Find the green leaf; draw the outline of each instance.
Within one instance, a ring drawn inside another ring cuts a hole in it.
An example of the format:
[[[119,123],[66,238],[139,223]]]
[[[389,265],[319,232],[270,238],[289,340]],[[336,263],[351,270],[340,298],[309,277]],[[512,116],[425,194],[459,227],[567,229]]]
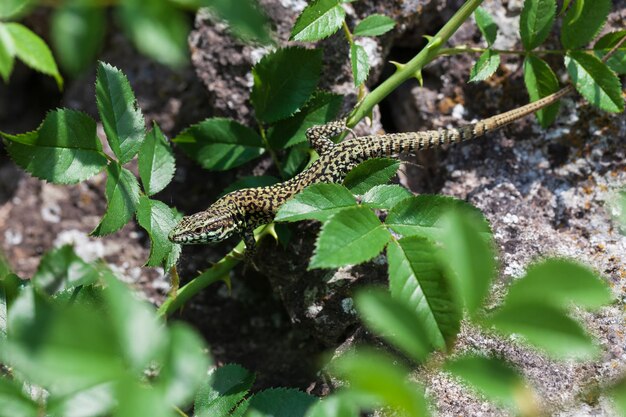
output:
[[[144,190],[148,196],[154,195],[165,188],[171,181],[175,172],[175,160],[169,142],[156,123],[154,123],[153,128],[146,136],[141,145],[138,158],[139,171]]]
[[[250,188],[264,187],[276,184],[281,181],[273,176],[249,176],[243,177],[236,181],[230,184],[220,195],[220,197],[233,191],[241,189]]]
[[[306,141],[306,130],[314,126],[323,125],[331,121],[335,120],[341,108],[343,100],[343,96],[322,91],[318,91],[313,96],[300,111],[289,118],[278,122],[268,131],[268,140],[272,147],[276,149],[289,147]]]
[[[500,64],[500,58],[499,54],[490,50],[486,50],[488,51],[483,52],[472,68],[470,72],[470,82],[476,82],[484,80],[488,78],[495,73],[498,68]]]
[[[55,8],[51,20],[51,33],[52,43],[57,57],[62,68],[73,76],[77,76],[90,67],[96,59],[104,41],[106,30],[106,17],[105,8],[75,2],[63,4],[63,7]]]
[[[515,281],[511,286],[505,299],[507,304],[522,304],[532,301],[564,308],[574,305],[584,308],[595,309],[605,306],[611,302],[613,298],[609,287],[601,278],[588,268],[575,262],[564,259],[548,259],[530,267],[524,277]]]
[[[27,13],[32,7],[37,0],[3,0],[0,4],[0,20],[14,19]]]
[[[584,46],[593,40],[605,24],[609,12],[611,8],[611,0],[587,0],[582,4],[582,11],[576,7],[570,8],[564,18],[561,33],[561,43],[567,49],[576,49]],[[578,0],[577,5],[584,2]]]
[[[456,287],[464,302],[465,307],[471,315],[475,314],[481,307],[484,299],[490,288],[497,271],[495,259],[495,242],[491,239],[484,239],[484,225],[488,222],[484,219],[477,225],[474,218],[461,211],[446,212],[443,222],[447,227],[443,240],[445,247],[442,262],[446,263],[454,273]]]
[[[32,287],[23,291],[13,304],[9,313],[9,338],[0,351],[3,362],[12,366],[30,382],[44,387],[54,396],[63,396],[119,378],[126,372],[124,363],[120,359],[120,350],[109,318],[98,308],[80,303],[54,302],[47,299]]]
[[[555,0],[525,0],[520,19],[520,33],[523,45],[526,50],[531,50],[542,44],[546,39],[550,32],[554,23],[557,5]]]
[[[466,383],[468,387],[472,388],[480,392],[492,400],[510,407],[514,406],[518,403],[521,393],[528,390],[523,379],[517,371],[501,360],[479,356],[463,356],[449,361],[444,364],[443,369],[451,373]]]
[[[614,386],[614,388],[610,390],[610,392],[614,400],[623,413],[626,414],[626,378]]]
[[[104,383],[66,396],[56,397],[57,396],[49,397],[46,406],[47,415],[53,416],[74,417],[86,417],[111,415],[113,410],[117,404],[114,395],[113,388],[110,383]]]
[[[107,287],[104,293],[107,307],[106,316],[111,322],[116,341],[122,353],[125,366],[134,373],[140,373],[153,361],[162,359],[167,345],[167,336],[165,327],[158,319],[152,306],[147,302],[136,299],[129,289],[110,272],[106,278]]]
[[[139,184],[134,174],[113,161],[107,168],[108,179],[107,179],[105,193],[108,205],[107,210],[99,224],[90,234],[94,236],[103,236],[119,230],[130,220],[135,212],[139,200],[140,192]]]
[[[270,44],[272,41],[269,30],[269,22],[262,9],[256,0],[239,0],[235,1],[229,0],[196,0],[199,5],[209,7],[222,19],[227,23],[231,31],[237,36],[246,41],[250,41],[255,40],[263,44]]]
[[[169,327],[169,343],[165,352],[165,358],[161,367],[156,387],[163,391],[166,401],[170,404],[174,404],[180,408],[186,408],[194,397],[203,380],[206,379],[207,370],[210,364],[209,356],[205,353],[206,347],[204,341],[191,327],[183,323],[175,323]]]
[[[370,208],[374,208],[390,210],[397,204],[402,201],[413,196],[409,191],[402,187],[397,185],[377,185],[372,188],[363,194],[362,203]]]
[[[56,80],[59,89],[63,88],[63,79],[60,74],[55,61],[50,50],[44,41],[36,34],[26,27],[18,23],[6,23],[5,27],[12,38],[15,48],[15,55],[28,66],[35,70],[51,76]]]
[[[356,43],[352,43],[350,47],[350,56],[351,62],[354,81],[355,86],[360,86],[367,78],[369,74],[370,69],[369,58],[366,51],[364,47]]]
[[[23,280],[16,275],[8,271],[0,276],[0,344],[7,336],[8,309],[9,310],[13,302],[17,297],[22,289],[27,285],[28,280]],[[0,255],[3,266],[6,264],[6,260],[3,255]],[[0,361],[1,359],[1,353],[0,355]]]
[[[548,64],[541,59],[529,53],[524,60],[524,81],[530,97],[530,101],[534,102],[555,92],[559,89],[559,84],[556,76]],[[539,110],[535,113],[539,122],[542,127],[546,128],[553,123],[557,116],[560,104],[558,102]]]
[[[171,2],[163,1],[126,0],[120,3],[120,7],[116,9],[119,15],[123,28],[139,51],[163,64],[171,66],[182,66],[188,62],[187,36],[189,32],[189,26],[187,16],[181,11],[176,9]]]
[[[73,247],[68,244],[62,247],[48,252],[43,256],[36,272],[32,279],[33,285],[49,295],[54,295],[66,290],[81,286],[86,286],[98,280],[99,276],[99,272],[91,265],[87,263],[75,254]]]
[[[402,201],[395,205],[389,213],[385,221],[386,225],[396,232],[404,236],[421,236],[429,238],[435,241],[442,241],[446,236],[445,224],[442,220],[443,214],[451,210],[460,210],[472,217],[472,221],[479,229],[483,236],[489,239],[491,234],[489,226],[485,221],[481,212],[464,201],[441,195],[420,195]]]
[[[84,180],[96,174],[106,167],[108,161],[102,151],[102,147],[96,132],[96,122],[86,114],[71,110],[64,109],[49,112],[40,127],[35,131],[19,135],[11,135],[0,133],[7,141],[7,150],[13,161],[18,165],[34,176],[58,184],[73,184]]]
[[[310,395],[296,389],[278,388],[270,388],[256,394],[250,399],[248,411],[245,415],[251,417],[304,417],[310,407],[319,401],[316,397]]]
[[[604,57],[626,34],[626,30],[619,31],[608,33],[599,39],[595,44],[593,48],[597,56],[600,58]],[[607,61],[607,65],[614,71],[619,74],[626,74],[626,46],[622,45]]]
[[[285,118],[295,113],[307,102],[317,86],[321,72],[322,58],[321,50],[317,49],[309,50],[298,47],[288,47],[279,49],[263,57],[252,69],[254,83],[251,95],[251,100],[255,110],[257,119],[266,123],[272,123]]]
[[[297,19],[291,33],[290,40],[301,41],[317,41],[325,38],[335,33],[341,27],[345,17],[345,11],[341,5],[339,0],[313,0],[302,12]]]
[[[359,164],[347,174],[344,180],[344,185],[355,194],[364,194],[374,187],[378,185],[386,184],[396,173],[400,165],[399,160],[388,158],[377,158],[367,160]]]
[[[493,45],[497,37],[498,27],[490,14],[483,7],[478,7],[474,13],[475,20],[478,27],[486,41],[489,46]]]
[[[598,349],[578,323],[566,315],[561,309],[542,302],[530,301],[522,304],[518,302],[511,304],[507,303],[495,311],[489,321],[497,330],[506,334],[514,334],[522,336],[530,343],[556,358],[588,359],[597,353]]]
[[[213,170],[227,170],[241,165],[263,154],[264,150],[262,139],[257,133],[233,120],[222,118],[209,118],[184,130],[176,137],[172,141],[182,148],[186,154],[200,164],[203,168]]]
[[[145,196],[142,196],[139,201],[136,215],[139,223],[149,234],[151,241],[151,247],[150,256],[146,266],[159,266],[165,262],[165,269],[174,264],[178,255],[173,258],[168,256],[172,253],[180,254],[180,245],[170,242],[168,238],[168,233],[178,224],[178,217],[175,211],[160,201],[152,200]]]
[[[330,218],[323,226],[316,242],[315,252],[310,262],[309,268],[333,268],[351,264],[356,264],[368,261],[380,253],[391,238],[390,234],[371,210],[365,207],[356,207],[343,210]]]
[[[596,57],[585,52],[571,51],[565,58],[565,65],[575,87],[591,104],[604,110],[617,113],[624,111],[624,101],[621,90],[621,84],[617,76],[603,63]]]
[[[283,171],[285,178],[290,178],[294,176],[300,172],[305,166],[305,162],[312,158],[311,154],[310,149],[307,145],[303,144],[298,144],[289,149],[288,153],[283,163]]]
[[[360,291],[355,298],[356,306],[360,316],[370,329],[403,351],[410,357],[418,363],[423,362],[433,349],[429,342],[428,331],[413,309],[406,305],[403,300],[393,299],[386,291],[376,290]]]
[[[15,50],[15,46],[12,38],[5,25],[0,21],[0,75],[3,79],[5,83],[9,83],[9,78],[12,72],[14,64]]]
[[[307,412],[306,417],[360,417],[359,410],[356,404],[344,395],[331,394],[312,406]]]
[[[9,379],[8,377],[2,376],[0,379],[0,403],[2,406],[0,409],[0,417],[38,417],[40,414],[39,409],[39,405],[23,393],[21,388],[16,382]]]
[[[391,18],[384,15],[378,14],[374,14],[369,16],[364,19],[354,28],[353,35],[358,36],[378,36],[383,34],[391,30],[395,27],[395,21]]]
[[[445,269],[441,264],[439,250],[431,241],[420,237],[406,237],[388,244],[387,252],[389,275],[389,288],[393,297],[406,303],[417,315],[428,336],[428,341],[433,347],[440,349],[451,346],[460,328],[460,321],[462,317],[462,309],[458,302],[458,296],[454,293]]]
[[[142,112],[138,107],[134,94],[126,77],[120,70],[106,63],[100,62],[98,66],[96,84],[96,95],[98,110],[107,138],[112,150],[118,158],[120,163],[124,164],[130,161],[138,151],[145,134],[145,124]]]
[[[349,382],[351,391],[373,396],[384,404],[398,411],[403,411],[409,416],[421,417],[429,415],[426,405],[423,390],[420,386],[409,381],[409,371],[398,363],[396,359],[382,353],[366,350],[360,350],[353,353],[347,353],[334,360],[331,364],[332,373]]]
[[[239,365],[235,364],[227,364],[212,371],[208,377],[197,392],[194,407],[194,415],[198,417],[229,417],[231,412],[244,398],[248,393],[252,386],[255,380],[255,375]]]
[[[112,417],[135,417],[139,416],[162,417],[177,417],[171,406],[165,402],[165,398],[160,391],[144,383],[140,383],[131,379],[127,379],[116,386],[116,397],[118,405]]]
[[[308,219],[312,219],[324,222],[328,220],[333,215],[345,209],[356,207],[357,203],[353,195],[344,187],[338,184],[331,184],[322,183],[309,186],[301,192],[297,194],[280,207],[274,221],[288,221],[293,222]]]

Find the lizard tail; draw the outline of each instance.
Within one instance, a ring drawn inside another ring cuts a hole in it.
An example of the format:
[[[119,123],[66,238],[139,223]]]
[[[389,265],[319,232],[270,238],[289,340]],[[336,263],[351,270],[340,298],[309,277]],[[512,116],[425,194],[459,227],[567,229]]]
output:
[[[555,103],[573,90],[573,86],[570,85],[554,93],[541,99],[523,106],[459,128],[455,128],[404,133],[395,133],[382,136],[380,146],[383,156],[391,156],[406,153],[413,154],[423,149],[433,148],[452,143],[456,143],[473,139],[497,129]]]

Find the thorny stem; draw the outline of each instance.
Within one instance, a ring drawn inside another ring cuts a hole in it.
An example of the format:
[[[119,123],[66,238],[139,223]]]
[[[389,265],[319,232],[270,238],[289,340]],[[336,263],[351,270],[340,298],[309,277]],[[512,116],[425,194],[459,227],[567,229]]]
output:
[[[483,0],[467,0],[464,4],[417,55],[404,65],[369,94],[364,99],[351,114],[347,122],[348,127],[354,127],[358,122],[369,114],[375,105],[379,103],[389,94],[396,89],[407,80],[414,77],[425,65],[436,58],[441,48],[466,20],[470,17],[477,7],[481,4]]]
[[[184,305],[189,299],[208,286],[219,281],[223,281],[225,276],[241,261],[241,254],[245,248],[244,242],[240,241],[238,245],[229,252],[226,256],[182,287],[177,292],[174,296],[170,294],[158,310],[157,314],[161,316],[168,316]]]

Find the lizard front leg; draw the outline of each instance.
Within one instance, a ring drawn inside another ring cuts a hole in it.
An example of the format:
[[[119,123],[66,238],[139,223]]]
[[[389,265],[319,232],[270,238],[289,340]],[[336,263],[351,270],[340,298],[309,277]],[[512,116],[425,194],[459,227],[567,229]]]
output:
[[[326,124],[314,126],[306,130],[306,135],[307,139],[312,148],[317,151],[320,155],[327,152],[336,145],[329,139],[345,131],[346,129],[346,119],[342,117],[342,119],[330,122]]]

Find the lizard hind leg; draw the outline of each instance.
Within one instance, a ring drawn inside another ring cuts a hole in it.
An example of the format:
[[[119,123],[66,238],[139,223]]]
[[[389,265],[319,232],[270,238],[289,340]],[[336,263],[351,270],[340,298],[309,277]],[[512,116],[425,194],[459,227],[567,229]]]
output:
[[[317,151],[320,155],[327,152],[336,145],[329,139],[345,131],[346,129],[346,119],[344,118],[339,120],[333,121],[323,125],[314,126],[306,130],[306,136],[312,148]]]

